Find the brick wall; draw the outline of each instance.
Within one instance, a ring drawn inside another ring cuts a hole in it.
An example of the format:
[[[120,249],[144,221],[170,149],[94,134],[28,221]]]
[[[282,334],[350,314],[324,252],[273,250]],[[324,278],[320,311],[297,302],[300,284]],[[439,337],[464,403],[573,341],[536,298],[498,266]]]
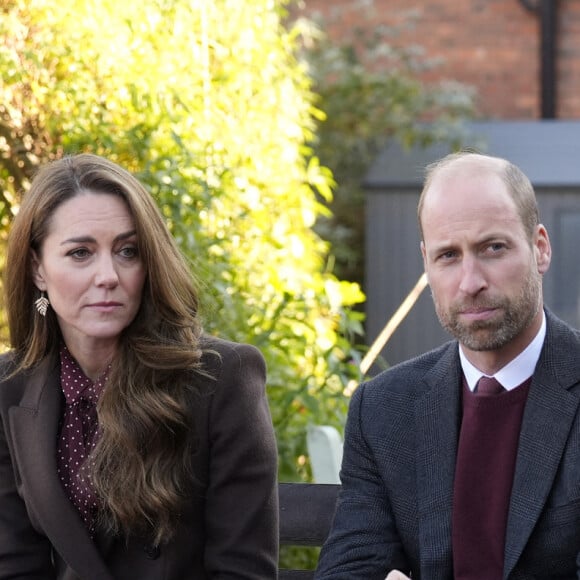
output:
[[[309,16],[323,16],[326,31],[332,38],[343,39],[349,30],[360,27],[370,31],[375,26],[397,27],[406,22],[392,42],[403,46],[414,44],[422,46],[430,58],[440,59],[441,63],[434,70],[423,74],[426,82],[451,78],[476,88],[478,112],[485,118],[512,119],[533,119],[541,116],[540,51],[541,39],[539,14],[526,9],[519,0],[428,0],[412,3],[407,0],[303,0],[292,12]],[[580,0],[559,0],[558,5],[556,117],[568,119],[580,117]],[[408,18],[411,11],[414,15],[413,19]]]
[[[558,55],[558,116],[562,118],[580,118],[580,2],[576,0],[560,0],[559,36]]]

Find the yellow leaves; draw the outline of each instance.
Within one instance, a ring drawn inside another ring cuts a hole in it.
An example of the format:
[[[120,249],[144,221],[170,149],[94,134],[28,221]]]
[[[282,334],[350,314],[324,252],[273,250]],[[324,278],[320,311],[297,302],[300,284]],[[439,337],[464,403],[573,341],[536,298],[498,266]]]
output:
[[[340,281],[334,278],[328,278],[325,282],[325,289],[330,305],[333,310],[337,310],[344,306],[350,306],[364,302],[365,296],[360,287],[357,283],[345,281]]]
[[[92,150],[110,157],[140,175],[155,194],[169,225],[202,281],[203,298],[207,305],[205,324],[208,331],[262,346],[269,368],[269,389],[276,426],[300,430],[312,412],[331,413],[342,407],[339,396],[353,369],[345,362],[354,348],[343,332],[356,329],[356,319],[351,320],[345,308],[364,299],[357,285],[337,280],[326,268],[328,247],[312,229],[324,209],[317,194],[330,201],[334,184],[331,173],[312,154],[310,145],[317,122],[324,114],[315,108],[310,79],[294,55],[294,36],[285,30],[280,19],[281,0],[31,0],[14,13],[8,42],[0,50],[0,63],[5,63],[0,103],[10,106],[15,129],[32,123],[34,130],[21,142],[39,147],[43,161],[59,151]],[[301,417],[294,417],[290,409],[301,409]]]

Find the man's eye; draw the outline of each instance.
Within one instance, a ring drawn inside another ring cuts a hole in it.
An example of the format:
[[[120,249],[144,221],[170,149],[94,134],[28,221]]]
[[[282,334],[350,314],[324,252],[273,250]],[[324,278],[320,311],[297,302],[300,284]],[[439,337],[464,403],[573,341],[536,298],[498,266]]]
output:
[[[443,260],[449,260],[455,258],[457,254],[456,253],[456,252],[451,250],[449,251],[444,252],[438,257]]]

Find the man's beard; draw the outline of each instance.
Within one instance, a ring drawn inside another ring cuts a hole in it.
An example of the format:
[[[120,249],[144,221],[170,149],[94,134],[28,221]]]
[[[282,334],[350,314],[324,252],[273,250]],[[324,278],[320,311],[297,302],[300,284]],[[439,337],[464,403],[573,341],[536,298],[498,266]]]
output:
[[[443,312],[433,295],[437,315],[442,326],[467,348],[474,351],[490,351],[499,349],[509,343],[529,326],[541,305],[541,290],[542,280],[541,276],[531,271],[527,278],[520,295],[513,298],[504,297],[493,300],[480,299],[476,298],[471,301],[452,306],[447,312]],[[470,308],[490,308],[502,310],[504,315],[498,320],[489,320],[475,321],[466,324],[460,321],[460,312]]]

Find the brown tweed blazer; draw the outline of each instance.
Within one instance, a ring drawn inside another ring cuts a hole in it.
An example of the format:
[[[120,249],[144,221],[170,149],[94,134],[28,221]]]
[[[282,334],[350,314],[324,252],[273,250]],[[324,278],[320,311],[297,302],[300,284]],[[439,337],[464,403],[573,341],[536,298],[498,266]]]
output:
[[[278,515],[276,475],[277,469],[277,452],[270,414],[265,394],[265,365],[262,355],[253,347],[209,338],[205,347],[214,351],[204,354],[205,368],[217,379],[203,381],[193,403],[195,437],[199,443],[193,457],[196,487],[182,516],[180,527],[174,541],[157,549],[137,536],[126,541],[103,535],[91,540],[78,514],[66,496],[57,475],[55,455],[62,401],[57,362],[47,359],[31,374],[17,376],[0,384],[0,579],[25,578],[31,580],[187,580],[230,579],[264,580],[277,577]],[[10,354],[0,357],[0,374],[4,374],[10,362]]]

